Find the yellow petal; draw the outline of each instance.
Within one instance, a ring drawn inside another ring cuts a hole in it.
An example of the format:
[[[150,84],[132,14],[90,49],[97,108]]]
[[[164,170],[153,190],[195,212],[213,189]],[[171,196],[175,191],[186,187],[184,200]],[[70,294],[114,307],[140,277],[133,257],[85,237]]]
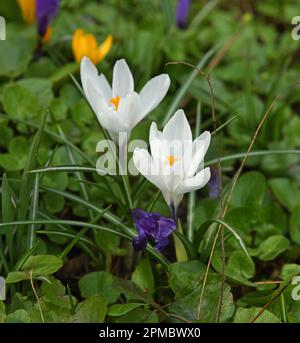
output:
[[[52,27],[50,26],[48,26],[47,30],[43,37],[42,36],[42,41],[46,43],[46,42],[50,41],[50,40],[52,36]]]
[[[113,40],[112,34],[111,36],[110,34],[100,46],[99,45],[98,52],[98,63],[105,58],[105,57],[110,50],[112,46]]]
[[[23,18],[26,23],[31,24],[35,21],[36,13],[36,0],[18,0],[19,5],[22,13]]]
[[[80,62],[83,56],[82,53],[82,42],[84,39],[84,32],[82,29],[78,29],[74,32],[72,42],[72,48],[74,57],[77,63],[81,63]]]
[[[73,33],[72,46],[73,54],[75,59],[78,64],[84,56],[90,57],[88,58],[95,64],[97,64],[103,59],[110,49],[112,44],[112,35],[108,36],[104,42],[98,48],[96,37],[92,34],[85,34],[82,29],[78,29]]]

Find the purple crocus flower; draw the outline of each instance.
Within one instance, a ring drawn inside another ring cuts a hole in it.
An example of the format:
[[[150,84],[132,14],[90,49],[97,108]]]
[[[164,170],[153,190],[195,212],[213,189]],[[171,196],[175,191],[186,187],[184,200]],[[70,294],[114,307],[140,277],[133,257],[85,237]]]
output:
[[[209,196],[214,199],[216,199],[219,197],[221,190],[221,185],[220,172],[218,167],[212,167],[210,168],[211,172],[211,177],[209,182],[208,183],[208,188]]]
[[[190,0],[178,0],[176,14],[176,22],[178,27],[182,29],[183,29],[186,27],[186,23],[189,11],[190,5]]]
[[[145,248],[149,240],[153,240],[155,247],[158,251],[162,251],[169,243],[169,237],[176,228],[176,225],[174,220],[170,218],[162,217],[159,213],[151,212],[147,212],[140,209],[133,209],[131,213],[138,231],[138,236],[133,239],[133,245],[136,250],[141,250]]]
[[[36,5],[36,12],[38,27],[38,32],[41,37],[44,37],[47,31],[47,30],[54,18],[57,13],[59,5],[59,0],[37,0]]]

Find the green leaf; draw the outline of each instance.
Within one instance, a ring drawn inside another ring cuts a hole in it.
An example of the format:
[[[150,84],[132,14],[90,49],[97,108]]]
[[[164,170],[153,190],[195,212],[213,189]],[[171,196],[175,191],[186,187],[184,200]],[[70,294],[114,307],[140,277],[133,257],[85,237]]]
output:
[[[105,298],[101,296],[97,295],[93,296],[78,304],[75,314],[72,320],[72,322],[79,323],[103,323],[106,315],[107,308],[107,304]]]
[[[250,260],[242,251],[234,251],[230,256],[227,263],[227,268],[231,270],[235,273],[239,274],[248,279],[249,278],[253,277],[255,273],[255,267],[254,263],[251,258]]]
[[[280,202],[283,206],[287,207],[290,211],[292,211],[299,206],[300,200],[300,194],[298,190],[298,187],[296,183],[288,179],[280,178],[275,178],[277,179],[272,179],[268,182],[275,196]]]
[[[126,249],[123,249],[119,247],[120,243],[120,237],[117,236],[107,232],[103,232],[98,231],[100,232],[95,232],[95,241],[98,247],[102,250],[109,254],[120,256],[126,255],[127,251]]]
[[[110,317],[121,316],[130,312],[139,307],[145,306],[145,304],[143,303],[129,303],[125,304],[115,304],[109,307],[107,313],[107,315],[112,316]]]
[[[87,298],[91,296],[99,295],[103,296],[106,300],[108,304],[114,303],[119,297],[120,293],[113,285],[113,277],[110,273],[102,271],[97,272],[93,272],[86,275],[80,279],[79,283],[79,287],[82,297]]]
[[[0,324],[4,323],[4,322],[6,318],[5,306],[4,302],[0,300]]]
[[[61,307],[56,306],[49,302],[44,301],[43,297],[39,299],[39,301],[43,312],[44,318],[46,323],[66,323],[71,321],[71,312],[69,308],[68,309]],[[31,312],[31,316],[32,322],[37,323],[41,323],[42,321],[40,313],[40,309],[38,303],[36,303],[33,308]]]
[[[5,41],[1,41],[1,50],[2,52],[0,56],[0,76],[11,77],[16,77],[23,73],[27,69],[28,64],[32,57],[32,50],[34,46],[35,42],[28,39],[24,37],[16,37],[16,36]]]
[[[149,259],[143,259],[136,267],[133,273],[132,272],[131,280],[136,284],[143,290],[150,293],[151,295],[154,291],[155,284],[154,282],[154,278],[151,266]]]
[[[22,85],[14,84],[5,88],[3,94],[3,105],[6,112],[10,117],[23,119],[27,118],[31,118],[39,116],[41,109],[37,97],[33,95],[31,91],[26,88],[21,86]]]
[[[65,119],[66,119],[67,115],[68,108],[64,101],[60,98],[55,98],[51,103],[51,113],[56,121],[61,121]]]
[[[290,236],[292,241],[297,244],[300,245],[300,206],[299,206],[294,209],[293,210],[291,216],[290,215],[289,228]]]
[[[6,323],[31,323],[31,320],[29,315],[25,310],[21,309],[20,309],[8,315],[7,316],[5,322]]]
[[[131,281],[115,277],[114,278],[114,286],[120,293],[125,295],[128,300],[136,300],[148,303],[152,302],[153,300],[149,292],[145,292],[137,285]]]
[[[255,275],[255,267],[254,263],[251,258],[245,255],[243,251],[239,250],[240,251],[234,251],[229,257],[226,265],[225,266],[225,275],[232,280],[239,284],[252,287],[256,287],[257,285],[247,280]],[[222,258],[220,249],[216,249],[213,256],[212,263],[215,270],[221,273],[222,267]]]
[[[41,292],[43,300],[47,303],[50,303],[58,307],[71,310],[70,296],[66,294],[66,289],[59,280],[58,280],[51,276],[52,277],[48,277],[48,280],[43,282],[41,286]],[[75,298],[73,296],[72,299],[73,305],[77,302]]]
[[[216,274],[210,276],[206,284],[200,313],[199,322],[215,322],[217,311],[221,286],[221,276]],[[197,313],[200,296],[200,291],[202,284],[198,284],[198,288],[191,293],[179,299],[169,306],[167,308],[169,313],[171,313],[193,322],[197,321]],[[225,284],[222,307],[221,309],[220,322],[226,322],[233,316],[235,308],[232,295],[230,291],[230,287],[226,284]],[[183,322],[178,318],[170,318],[169,320],[173,322]]]
[[[235,315],[234,319],[234,323],[248,323],[258,314],[261,309],[262,308],[253,307],[248,309],[244,308],[238,308]],[[255,322],[256,323],[280,323],[280,322],[279,318],[274,315],[274,314],[267,310],[265,310],[262,314]]]
[[[51,213],[57,213],[62,211],[64,207],[65,203],[65,201],[63,197],[62,196],[51,193],[46,193],[45,197],[44,198],[46,209]]]
[[[5,169],[9,171],[15,171],[20,170],[24,168],[26,164],[28,151],[27,142],[26,138],[25,138],[21,136],[18,136],[13,138],[9,141],[8,148],[8,153],[0,154],[0,165]]]
[[[179,262],[171,264],[168,269],[170,274],[169,283],[170,288],[172,289],[175,294],[177,299],[181,298],[191,293],[198,288],[204,276],[205,270],[206,269],[205,265],[198,261],[185,261],[183,262]]]
[[[288,263],[290,264],[286,264],[282,267],[280,275],[281,279],[284,280],[290,277],[296,275],[294,274],[300,273],[300,265],[296,264]]]
[[[110,321],[111,319],[113,323],[158,323],[159,321],[157,316],[155,312],[153,311],[147,310],[140,308],[138,308],[134,310],[127,313],[122,316],[118,317],[110,317]]]
[[[60,269],[63,265],[63,260],[58,257],[51,255],[38,255],[34,256],[30,256],[21,267],[21,270],[27,272],[31,271],[33,272],[33,276],[44,275],[50,275],[54,273]]]
[[[7,284],[12,283],[16,283],[21,281],[28,280],[29,278],[29,274],[25,272],[17,271],[15,272],[10,272],[7,277],[6,280],[6,282]]]
[[[39,104],[42,110],[43,109],[49,107],[54,96],[52,90],[52,86],[51,82],[47,79],[37,78],[27,78],[25,79],[19,80],[17,84],[27,89],[34,95],[36,95]]]
[[[245,206],[261,205],[264,199],[266,186],[265,179],[261,173],[257,172],[249,172],[244,174],[239,178],[234,191],[231,198],[231,205],[236,207]]]
[[[253,249],[250,252],[252,256],[257,256],[260,260],[265,261],[269,261],[274,259],[279,255],[288,249],[289,245],[289,241],[286,237],[278,235],[275,235],[270,237],[261,243],[257,249]]]

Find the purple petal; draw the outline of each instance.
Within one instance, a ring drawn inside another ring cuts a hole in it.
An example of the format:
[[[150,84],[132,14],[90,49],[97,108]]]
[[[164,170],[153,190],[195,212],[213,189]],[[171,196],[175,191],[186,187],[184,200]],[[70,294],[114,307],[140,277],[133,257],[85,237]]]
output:
[[[38,32],[41,37],[45,35],[47,30],[54,18],[58,10],[60,0],[37,0],[36,7],[37,16],[38,28]]]
[[[162,252],[165,248],[165,247],[169,245],[170,241],[169,238],[165,238],[160,240],[159,240],[155,242],[155,248],[160,252]]]
[[[146,247],[148,242],[147,235],[146,237],[145,233],[141,232],[139,235],[133,238],[133,246],[135,250],[144,250]]]
[[[161,217],[159,221],[159,232],[158,239],[163,239],[167,237],[172,234],[172,232],[176,229],[176,225],[174,220],[170,218],[167,218]]]
[[[156,249],[160,251],[167,245],[170,243],[168,238],[171,234],[176,228],[174,220],[170,218],[163,217],[159,213],[153,212],[147,212],[140,209],[135,209],[131,211],[131,213],[133,218],[138,232],[138,236],[133,239],[133,244],[136,249],[142,249],[146,247],[148,239],[154,241]]]
[[[214,199],[216,199],[219,197],[221,190],[221,185],[220,172],[218,168],[216,167],[212,167],[210,168],[211,172],[211,177],[209,182],[208,183],[208,188],[209,196]]]
[[[177,26],[182,29],[186,27],[186,23],[189,11],[190,5],[190,0],[178,0],[176,14],[176,18]]]

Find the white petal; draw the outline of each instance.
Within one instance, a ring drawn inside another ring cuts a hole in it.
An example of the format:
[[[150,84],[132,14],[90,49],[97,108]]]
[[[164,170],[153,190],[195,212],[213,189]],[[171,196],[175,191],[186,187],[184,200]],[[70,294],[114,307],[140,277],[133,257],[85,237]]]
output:
[[[98,75],[98,71],[95,65],[90,61],[88,57],[84,57],[81,61],[80,70],[82,86],[87,99],[89,95],[87,89],[87,83],[88,79],[91,83],[92,81],[93,86],[96,90],[104,99],[108,100],[112,97],[112,93],[111,88],[106,79],[104,75]]]
[[[165,126],[163,130],[163,134],[164,138],[171,142],[172,141],[180,140],[181,141],[192,141],[192,134],[190,126],[188,121],[183,110],[181,109],[176,111],[176,112],[173,116],[168,122]]]
[[[179,204],[183,198],[183,195],[185,194],[173,194],[172,197],[172,204],[173,204],[175,209],[177,209],[179,205]]]
[[[210,168],[208,167],[202,170],[193,177],[184,180],[178,188],[177,187],[176,193],[181,194],[194,191],[202,188],[207,184],[210,179],[211,175]]]
[[[130,93],[134,91],[134,82],[132,74],[125,60],[121,59],[116,62],[114,67],[113,74],[113,84],[112,88],[113,92],[113,97],[120,96],[120,97],[124,97]]]
[[[117,112],[119,116],[120,121],[123,123],[123,127],[128,131],[131,131],[138,122],[138,121],[137,117],[140,110],[140,100],[139,96],[136,92],[132,92],[125,97],[120,99],[119,107]]]
[[[178,110],[168,122],[165,127],[163,131],[163,138],[170,142],[171,155],[174,155],[180,162],[183,168],[184,173],[187,173],[191,163],[192,153],[192,134],[190,126],[183,110]]]
[[[155,108],[162,100],[165,96],[170,86],[170,77],[166,74],[162,74],[155,77],[148,81],[141,91],[140,93],[141,101],[141,111],[140,115],[142,119]]]
[[[158,162],[161,158],[163,154],[163,148],[162,133],[157,128],[157,126],[155,122],[152,122],[150,129],[149,136],[149,142],[151,150],[151,154],[153,158],[154,161],[158,163]]]
[[[111,87],[108,82],[106,78],[103,74],[99,74],[101,75],[98,78],[99,90],[102,94],[104,98],[108,103],[112,97],[112,91]]]
[[[138,148],[137,147],[134,151],[133,156],[133,160],[135,165],[139,172],[158,188],[163,191],[165,190],[161,181],[161,179],[157,172],[153,163],[153,161],[148,151],[144,149]]]
[[[122,129],[119,116],[117,116],[115,111],[107,106],[106,101],[102,98],[94,87],[94,85],[91,80],[87,80],[87,88],[88,100],[101,125],[102,127],[111,132],[119,132],[120,129]]]
[[[211,140],[211,135],[209,131],[204,131],[199,137],[194,140],[193,145],[193,154],[191,163],[187,175],[189,177],[193,176],[197,171],[200,164],[202,162],[207,151]]]

